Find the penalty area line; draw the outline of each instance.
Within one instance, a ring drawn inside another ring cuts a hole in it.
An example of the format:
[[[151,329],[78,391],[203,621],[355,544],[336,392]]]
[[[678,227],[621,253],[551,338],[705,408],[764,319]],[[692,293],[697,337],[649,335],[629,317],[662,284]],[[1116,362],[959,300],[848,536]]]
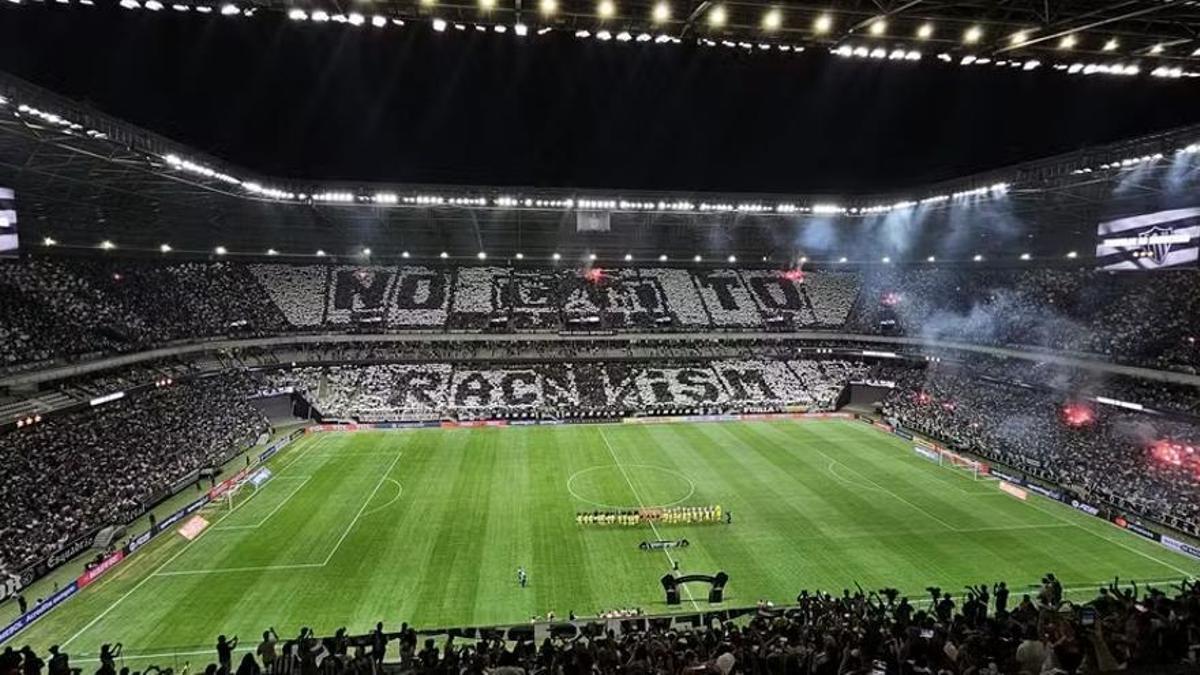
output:
[[[370,503],[386,480],[398,461],[403,455],[403,451],[396,454],[388,468],[382,475],[372,491],[352,520],[343,532],[341,536],[322,564],[322,566],[327,565],[336,553],[357,522],[362,516]]]
[[[97,615],[79,630],[62,643],[63,648],[68,646],[100,621],[152,579],[156,578],[159,573],[181,556],[206,534],[212,531],[227,518],[235,513],[246,504],[250,502],[257,493],[254,493],[240,505],[231,509],[214,522],[213,526],[202,531],[196,538],[189,541],[178,551],[162,564],[136,584],[128,591],[119,597],[102,612]],[[294,464],[310,448],[322,442],[323,438],[305,448],[287,465],[279,470],[281,472]]]

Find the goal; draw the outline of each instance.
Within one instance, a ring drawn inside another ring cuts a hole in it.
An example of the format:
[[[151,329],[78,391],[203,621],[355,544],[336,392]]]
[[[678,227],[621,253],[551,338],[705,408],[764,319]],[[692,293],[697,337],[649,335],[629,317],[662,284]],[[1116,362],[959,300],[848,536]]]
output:
[[[913,450],[919,456],[940,466],[952,469],[968,476],[973,480],[979,480],[992,479],[989,465],[983,462],[966,457],[942,448],[931,447],[923,445],[914,445]]]

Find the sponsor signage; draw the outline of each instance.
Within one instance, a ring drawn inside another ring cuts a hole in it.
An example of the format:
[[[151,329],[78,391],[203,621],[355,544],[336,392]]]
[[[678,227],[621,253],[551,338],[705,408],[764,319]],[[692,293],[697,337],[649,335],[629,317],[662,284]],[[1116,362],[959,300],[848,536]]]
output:
[[[1081,502],[1075,499],[1071,499],[1069,503],[1073,508],[1093,516],[1098,516],[1100,511],[1099,508],[1083,502]]]
[[[21,616],[0,631],[0,644],[4,643],[15,636],[45,614],[74,595],[78,590],[76,582],[71,582],[25,614]]]
[[[926,448],[920,445],[913,446],[913,448],[916,453],[929,460],[934,462],[938,462],[940,457],[938,453],[932,450]]]
[[[270,479],[272,475],[271,471],[267,467],[262,467],[250,475],[248,482],[255,486],[256,488],[259,487]]]
[[[1062,501],[1062,496],[1059,491],[1053,490],[1031,482],[1026,482],[1025,486],[1028,490],[1057,501]]]
[[[1130,521],[1123,516],[1118,515],[1111,521],[1119,527],[1123,528],[1150,540],[1159,541],[1160,537],[1157,533],[1136,522]]]
[[[1025,481],[1021,478],[993,468],[990,472],[990,475],[1016,485],[1023,485]]]
[[[219,483],[208,491],[208,498],[215,501],[244,480],[249,472],[248,468],[243,468],[229,478]]]
[[[0,583],[0,602],[16,595],[23,589],[27,587],[91,547],[95,534],[94,530],[73,540],[62,547],[43,560],[26,567],[19,574]]]
[[[1200,547],[1195,546],[1186,542],[1179,540],[1164,534],[1160,538],[1160,543],[1165,547],[1191,557],[1200,561]]]
[[[85,571],[77,580],[76,585],[80,590],[95,581],[121,562],[125,558],[125,553],[122,549],[105,558],[98,564],[94,567]]]
[[[210,523],[201,516],[195,515],[190,518],[178,531],[181,536],[190,541],[194,540]]]
[[[1027,492],[1023,489],[1005,481],[1001,481],[999,486],[1002,491],[1021,500],[1027,500]]]

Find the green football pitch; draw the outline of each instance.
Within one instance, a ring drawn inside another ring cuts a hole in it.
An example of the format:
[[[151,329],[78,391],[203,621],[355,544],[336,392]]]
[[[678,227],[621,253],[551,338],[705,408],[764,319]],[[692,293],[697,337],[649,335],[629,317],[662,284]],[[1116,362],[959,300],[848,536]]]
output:
[[[548,613],[593,615],[610,608],[639,607],[650,613],[708,608],[705,585],[685,590],[682,607],[667,607],[659,579],[677,561],[683,573],[729,573],[724,607],[749,606],[761,599],[788,604],[802,588],[836,592],[857,582],[869,590],[895,586],[916,599],[932,584],[948,589],[1005,579],[1018,593],[1029,589],[1049,570],[1082,593],[1113,577],[1162,581],[1200,574],[1199,564],[1086,515],[1032,495],[1020,502],[988,482],[927,462],[904,441],[853,421],[782,421],[409,430],[310,434],[270,461],[275,475],[266,485],[203,512],[212,525],[190,543],[174,532],[155,541],[16,639],[40,648],[59,642],[84,663],[105,642],[124,642],[126,655],[208,655],[217,634],[240,635],[250,646],[262,630],[273,625],[284,638],[306,625],[325,635],[341,626],[365,633],[380,619],[392,630],[403,620],[419,627],[521,623]],[[667,505],[720,505],[732,514],[732,524],[579,527],[574,516],[579,510]],[[643,552],[637,544],[655,538],[690,540],[688,548]],[[518,565],[529,570],[528,588],[516,583]]]

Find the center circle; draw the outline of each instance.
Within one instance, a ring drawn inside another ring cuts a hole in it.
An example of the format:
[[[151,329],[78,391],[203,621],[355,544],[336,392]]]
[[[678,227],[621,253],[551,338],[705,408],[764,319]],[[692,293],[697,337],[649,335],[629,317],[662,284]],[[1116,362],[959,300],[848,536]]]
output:
[[[691,497],[695,492],[695,482],[678,470],[647,464],[624,464],[595,466],[575,472],[567,480],[567,491],[577,499],[601,508],[612,510],[634,510],[640,508],[664,508],[679,504]],[[614,504],[616,494],[624,495],[630,503]]]

